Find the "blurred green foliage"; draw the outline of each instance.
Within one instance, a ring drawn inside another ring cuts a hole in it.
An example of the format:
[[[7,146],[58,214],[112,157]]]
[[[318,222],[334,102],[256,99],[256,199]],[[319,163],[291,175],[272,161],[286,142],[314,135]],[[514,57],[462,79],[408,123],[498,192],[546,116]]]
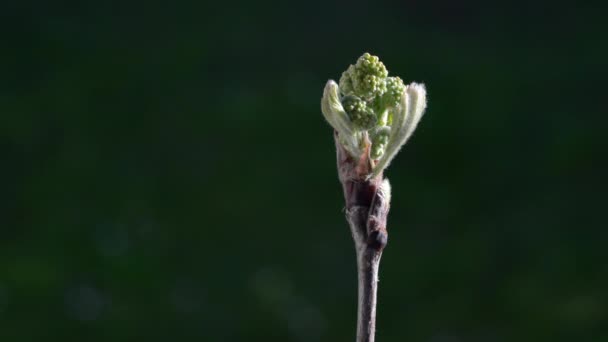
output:
[[[0,4],[2,47],[0,73],[0,341],[353,341],[355,332],[356,288],[354,250],[343,215],[331,130],[321,116],[319,103],[325,81],[340,78],[340,72],[365,51],[379,55],[394,75],[427,84],[430,105],[414,137],[386,172],[394,185],[389,244],[382,261],[377,341],[608,341],[608,255],[605,211],[606,177],[606,25],[600,5],[565,2],[398,1],[354,2],[83,2],[75,3],[6,1]]]

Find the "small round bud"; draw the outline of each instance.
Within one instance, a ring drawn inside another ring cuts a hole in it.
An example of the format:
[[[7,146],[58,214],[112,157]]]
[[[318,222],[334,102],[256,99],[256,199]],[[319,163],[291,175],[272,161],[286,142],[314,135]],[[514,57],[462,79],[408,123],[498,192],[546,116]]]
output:
[[[362,130],[368,130],[374,127],[377,123],[377,118],[373,110],[367,106],[366,102],[358,97],[356,96],[351,95],[345,96],[342,100],[342,104],[351,121],[356,128]]]
[[[387,231],[378,230],[374,230],[376,231],[372,231],[368,238],[368,246],[376,250],[381,250],[385,248],[388,242],[388,236],[386,232]]]

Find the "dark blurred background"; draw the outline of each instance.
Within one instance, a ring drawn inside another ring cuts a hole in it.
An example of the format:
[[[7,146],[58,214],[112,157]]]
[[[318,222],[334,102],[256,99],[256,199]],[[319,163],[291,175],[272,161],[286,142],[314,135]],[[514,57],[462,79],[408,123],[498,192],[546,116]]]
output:
[[[381,269],[377,341],[449,342],[480,341],[608,341],[608,234],[606,222],[606,63],[607,59],[605,13],[598,4],[570,2],[398,1],[354,2],[144,2],[1,2],[0,7],[0,178],[0,341],[353,341],[355,336],[356,282],[354,248],[342,212],[343,198],[336,174],[332,132],[320,114],[320,98],[325,81],[336,78],[365,51],[381,56],[392,75],[428,84],[430,106],[414,137],[386,172],[394,188],[389,226],[390,238]]]

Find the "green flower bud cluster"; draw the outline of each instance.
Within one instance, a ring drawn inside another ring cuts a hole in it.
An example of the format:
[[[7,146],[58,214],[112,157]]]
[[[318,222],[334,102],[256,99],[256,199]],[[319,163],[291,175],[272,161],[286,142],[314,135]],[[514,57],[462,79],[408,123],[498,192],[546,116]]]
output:
[[[386,86],[387,90],[380,99],[381,103],[386,107],[394,108],[399,104],[402,95],[405,89],[405,85],[400,77],[386,77]]]
[[[378,119],[375,113],[372,108],[368,107],[367,103],[363,100],[356,96],[352,95],[349,95],[342,98],[342,104],[348,116],[356,129],[363,130],[368,130],[376,126]]]
[[[387,145],[389,141],[390,131],[390,127],[385,126],[379,127],[376,131],[372,136],[372,144],[370,152],[370,157],[373,159],[377,159],[381,157],[384,153],[386,149]]]
[[[352,157],[359,158],[367,152],[372,165],[373,170],[368,177],[376,176],[388,166],[391,161],[413,133],[426,108],[426,87],[422,84],[412,83],[406,86],[400,77],[389,77],[387,69],[378,57],[365,53],[357,61],[354,65],[350,65],[342,75],[338,85],[335,81],[329,80],[326,85],[321,103],[321,108],[324,116],[337,133],[340,144],[345,148]]]
[[[341,101],[345,111],[353,124],[354,129],[361,131],[367,131],[390,123],[387,119],[387,110],[396,108],[406,87],[400,77],[388,77],[388,71],[378,57],[365,53],[343,73],[339,83],[340,91],[343,96]],[[379,141],[372,139],[372,154],[377,158],[383,153],[386,142],[382,142],[388,139],[388,133],[384,133],[378,136]]]
[[[358,60],[355,65],[350,65],[348,69],[343,73],[339,83],[341,91],[343,95],[354,95],[367,100],[371,100],[376,97],[380,96],[386,92],[386,84],[385,80],[388,75],[387,69],[377,56],[373,56],[368,53],[364,53]]]

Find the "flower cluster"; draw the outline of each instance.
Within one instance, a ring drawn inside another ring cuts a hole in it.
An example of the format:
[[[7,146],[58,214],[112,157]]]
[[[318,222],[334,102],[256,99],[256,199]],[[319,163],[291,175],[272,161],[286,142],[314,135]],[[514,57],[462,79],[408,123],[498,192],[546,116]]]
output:
[[[388,76],[388,72],[384,65],[377,56],[373,56],[368,53],[364,53],[358,60],[355,65],[350,65],[348,69],[343,73],[339,84],[343,95],[354,95],[362,98],[366,100],[370,100],[386,92],[386,84],[385,80]]]
[[[365,53],[343,73],[338,85],[332,80],[327,82],[322,100],[322,111],[326,119],[337,132],[341,143],[352,156],[358,158],[367,152],[373,167],[372,176],[379,174],[387,166],[414,131],[426,107],[426,91],[424,85],[413,83],[405,85],[400,77],[389,77],[387,69],[378,57]]]

